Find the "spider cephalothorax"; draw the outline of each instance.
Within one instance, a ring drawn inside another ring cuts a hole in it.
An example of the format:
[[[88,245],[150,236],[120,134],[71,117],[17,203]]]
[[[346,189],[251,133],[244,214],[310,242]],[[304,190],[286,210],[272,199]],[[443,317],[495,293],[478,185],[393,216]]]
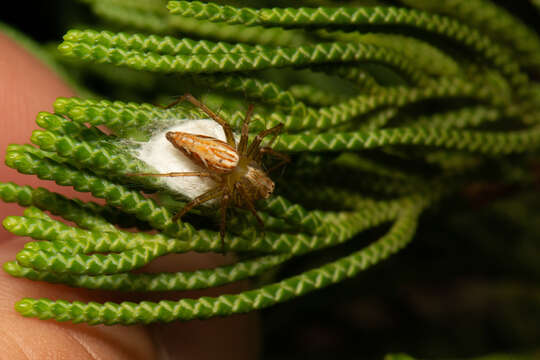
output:
[[[283,124],[261,131],[248,147],[248,126],[253,109],[250,105],[243,123],[241,132],[240,141],[236,143],[235,137],[229,124],[190,94],[186,94],[169,106],[172,106],[183,100],[187,100],[202,110],[215,121],[221,125],[225,133],[226,141],[222,141],[213,137],[182,132],[166,132],[166,138],[180,151],[203,169],[202,171],[190,172],[177,172],[157,174],[145,173],[133,174],[131,175],[166,177],[191,176],[210,177],[216,184],[213,188],[196,197],[174,216],[173,220],[177,220],[194,207],[198,205],[213,199],[220,199],[221,223],[220,230],[221,240],[225,239],[226,211],[229,206],[245,208],[253,213],[262,226],[262,220],[256,212],[254,204],[257,200],[269,197],[274,190],[274,183],[263,169],[261,165],[262,156],[266,153],[282,159],[280,163],[273,167],[270,171],[280,166],[289,160],[288,156],[275,151],[267,146],[261,146],[262,139],[269,135],[277,136],[282,129]]]

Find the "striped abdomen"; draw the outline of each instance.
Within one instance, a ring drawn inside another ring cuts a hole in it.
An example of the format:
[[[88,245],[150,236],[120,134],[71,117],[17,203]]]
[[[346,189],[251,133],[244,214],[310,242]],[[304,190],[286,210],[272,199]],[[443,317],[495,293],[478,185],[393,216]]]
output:
[[[239,156],[235,149],[225,142],[209,136],[192,134],[181,132],[167,132],[166,137],[173,145],[198,165],[209,170],[219,173],[227,173],[233,170],[237,165],[239,160]]]

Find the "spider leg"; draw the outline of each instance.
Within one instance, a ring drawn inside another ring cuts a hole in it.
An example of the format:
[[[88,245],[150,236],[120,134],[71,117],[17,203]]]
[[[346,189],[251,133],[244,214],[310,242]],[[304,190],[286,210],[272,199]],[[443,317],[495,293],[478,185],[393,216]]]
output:
[[[236,144],[234,136],[232,130],[231,126],[223,119],[218,115],[211,110],[205,105],[190,94],[188,93],[179,98],[178,102],[185,100],[189,101],[190,103],[199,108],[209,116],[215,121],[221,125],[224,131],[226,138],[227,143],[236,149]]]
[[[226,221],[226,215],[227,209],[229,205],[230,199],[230,195],[228,192],[224,192],[222,196],[222,199],[220,209],[221,214],[220,231],[220,236],[222,245],[222,249],[224,253],[225,246],[225,242],[224,237],[225,239]]]
[[[278,125],[272,128],[261,131],[255,138],[252,143],[251,143],[247,152],[247,156],[251,158],[252,159],[257,158],[258,155],[260,150],[260,143],[262,142],[263,138],[271,134],[279,134],[283,128],[283,124],[278,124]]]
[[[249,122],[250,122],[253,111],[253,107],[254,108],[252,104],[250,104],[247,111],[245,118],[242,125],[240,142],[239,143],[237,148],[237,152],[241,155],[244,155],[246,151],[248,139]]]
[[[257,212],[255,208],[253,203],[249,197],[245,189],[240,187],[239,188],[240,192],[244,201],[247,206],[248,210],[254,215],[258,222],[261,228],[264,228],[264,223],[262,219]]]
[[[174,216],[172,220],[175,221],[179,219],[190,210],[195,207],[203,203],[218,197],[221,195],[222,191],[221,187],[215,187],[200,195],[184,206],[184,208]]]
[[[190,176],[209,177],[213,177],[214,175],[208,172],[172,172],[170,173],[132,173],[126,174],[124,175],[131,176],[141,176],[162,177],[173,177]]]
[[[281,161],[268,170],[268,173],[272,172],[289,162],[291,161],[290,157],[287,155],[283,153],[276,151],[269,147],[261,147],[259,151],[259,156],[258,160],[265,153],[273,156],[277,158],[281,159]]]
[[[180,103],[182,100],[183,102],[183,97],[178,97],[177,99],[167,105],[163,106],[164,105],[156,105],[159,107],[164,109],[168,109],[173,107]]]
[[[267,147],[272,147],[273,144],[277,139],[278,134],[279,136],[279,132],[275,133],[274,133],[271,140],[264,146]]]

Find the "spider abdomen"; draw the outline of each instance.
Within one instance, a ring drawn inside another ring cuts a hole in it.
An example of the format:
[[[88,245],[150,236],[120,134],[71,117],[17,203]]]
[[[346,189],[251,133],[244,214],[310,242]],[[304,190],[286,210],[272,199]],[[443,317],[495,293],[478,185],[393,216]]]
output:
[[[231,146],[225,142],[209,136],[192,134],[181,132],[167,132],[166,137],[172,144],[195,163],[200,166],[211,171],[224,174],[232,171],[238,164],[239,156],[236,150]]]

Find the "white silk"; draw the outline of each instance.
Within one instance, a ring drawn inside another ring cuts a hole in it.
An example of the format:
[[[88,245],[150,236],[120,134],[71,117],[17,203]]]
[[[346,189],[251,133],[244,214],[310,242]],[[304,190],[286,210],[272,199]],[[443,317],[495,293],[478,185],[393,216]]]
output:
[[[159,173],[205,171],[177,149],[166,139],[165,134],[169,131],[179,131],[194,134],[210,136],[223,141],[227,141],[222,126],[210,119],[197,119],[195,120],[179,120],[175,125],[162,129],[151,137],[149,141],[144,143],[136,150],[134,155],[140,160],[146,163]],[[215,185],[214,181],[209,178],[205,178],[196,176],[189,176],[185,177],[160,177],[162,183],[167,187],[190,198],[194,198],[208,190]]]

